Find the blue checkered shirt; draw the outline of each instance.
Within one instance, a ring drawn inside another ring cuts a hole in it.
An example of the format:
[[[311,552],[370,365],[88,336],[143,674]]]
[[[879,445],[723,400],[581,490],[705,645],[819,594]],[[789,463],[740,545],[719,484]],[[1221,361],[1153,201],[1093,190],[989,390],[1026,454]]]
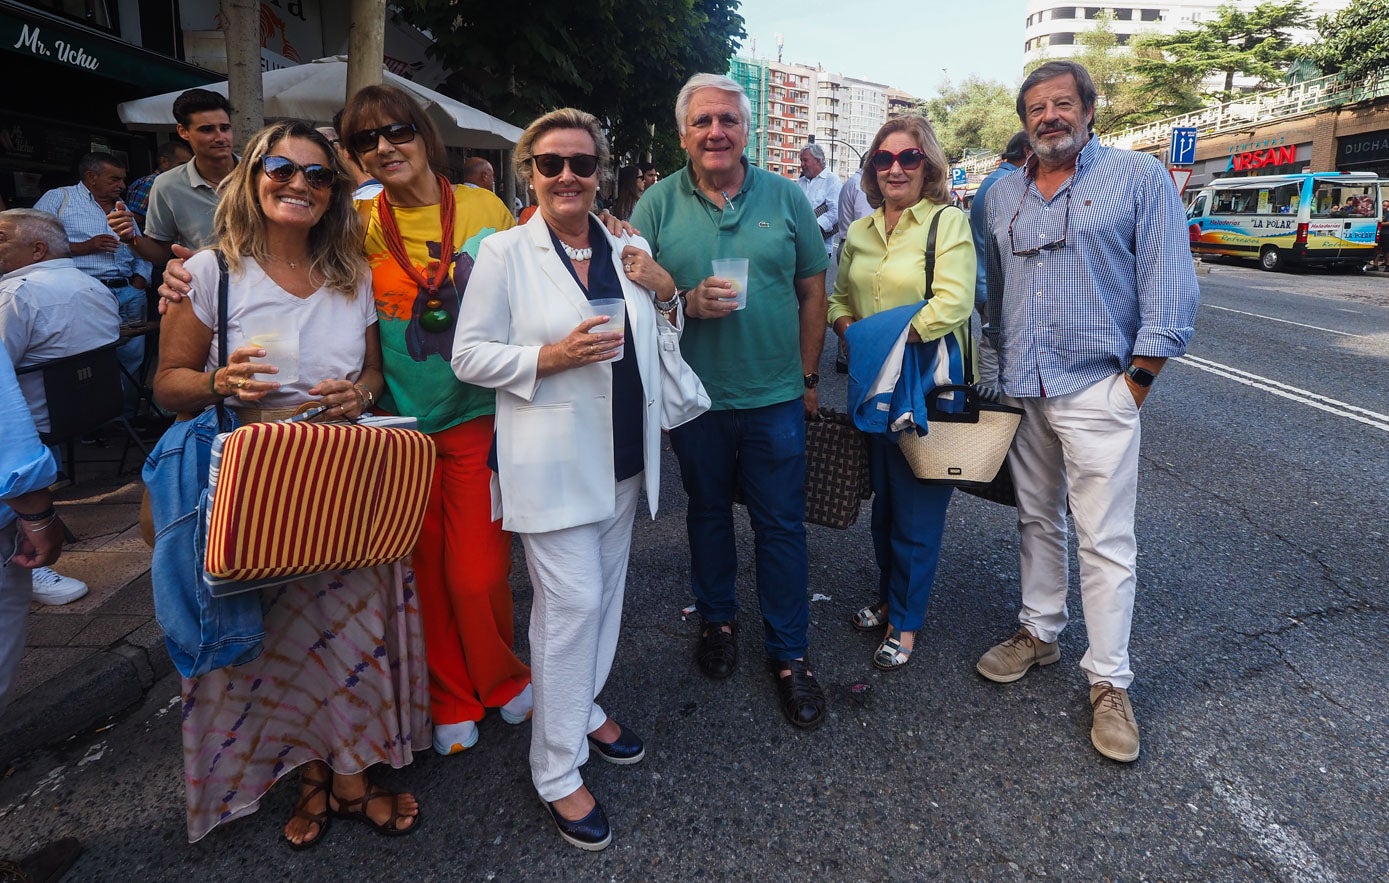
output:
[[[1173,357],[1183,354],[1192,335],[1199,294],[1189,247],[1184,208],[1170,175],[1154,156],[1101,146],[1092,135],[1080,153],[1075,173],[1050,199],[1043,198],[1029,172],[1014,173],[994,183],[988,198],[989,325],[999,341],[1001,383],[1005,393],[1015,397],[1059,396],[1073,393],[1125,369],[1132,356]],[[1064,235],[1065,247],[1024,258],[1012,253],[1060,239]]]
[[[106,213],[83,183],[66,187],[56,188],[47,192],[37,201],[34,208],[57,216],[64,226],[69,242],[82,242],[100,234],[114,235],[107,221]],[[139,274],[147,281],[151,279],[152,265],[137,255],[122,242],[114,253],[100,252],[71,258],[77,268],[98,279],[128,278]]]
[[[142,220],[148,212],[148,205],[149,193],[154,181],[160,173],[157,169],[148,175],[141,177],[127,187],[124,200],[128,209]]]

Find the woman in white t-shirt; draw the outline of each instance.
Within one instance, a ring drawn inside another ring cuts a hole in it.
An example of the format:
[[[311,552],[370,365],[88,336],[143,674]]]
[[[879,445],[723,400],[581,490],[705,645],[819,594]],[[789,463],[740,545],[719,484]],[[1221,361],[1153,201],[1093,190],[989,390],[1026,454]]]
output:
[[[299,798],[283,835],[291,848],[306,849],[322,840],[332,816],[357,819],[388,835],[410,834],[417,825],[419,808],[413,795],[392,793],[367,781],[366,768],[379,762],[402,768],[431,741],[423,634],[409,570],[396,564],[311,577],[263,591],[264,653],[251,663],[219,669],[183,683],[183,740],[190,840],[196,841],[221,822],[251,813],[278,778],[303,765]],[[243,423],[282,418],[307,401],[326,405],[329,417],[358,417],[383,389],[381,351],[360,223],[351,203],[351,184],[328,141],[308,124],[287,121],[258,132],[224,187],[216,218],[217,246],[187,260],[192,289],[183,301],[170,304],[163,322],[160,366],[155,381],[155,397],[165,408],[192,413],[225,400]],[[219,252],[228,265],[228,357],[223,367],[217,345]]]

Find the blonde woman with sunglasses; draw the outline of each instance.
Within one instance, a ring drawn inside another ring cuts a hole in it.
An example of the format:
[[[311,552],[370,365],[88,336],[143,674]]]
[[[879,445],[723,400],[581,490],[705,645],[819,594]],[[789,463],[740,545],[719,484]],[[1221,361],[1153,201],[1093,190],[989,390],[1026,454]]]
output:
[[[869,149],[860,186],[875,212],[851,224],[843,248],[835,289],[829,300],[828,322],[842,341],[850,325],[875,314],[911,304],[921,305],[910,323],[909,343],[933,342],[949,334],[968,335],[976,273],[975,249],[965,213],[950,209],[949,168],[931,126],[923,117],[913,115],[892,119],[879,130]],[[924,484],[915,477],[893,438],[870,434],[870,474],[873,492],[871,531],[880,575],[876,600],[858,611],[851,622],[856,629],[884,634],[871,660],[879,670],[897,670],[908,663],[924,619],[938,564],[950,486]],[[933,283],[927,291],[925,254],[932,221],[937,223]],[[851,348],[850,375],[857,376]]]
[[[606,813],[585,785],[578,769],[592,754],[617,765],[636,764],[646,754],[642,740],[596,704],[612,666],[618,638],[633,523],[643,488],[654,518],[659,492],[660,434],[666,408],[660,347],[675,338],[678,302],[674,280],[654,262],[643,239],[611,236],[591,213],[609,150],[596,118],[579,110],[559,109],[539,118],[523,133],[514,154],[518,174],[535,188],[539,209],[525,225],[484,240],[459,319],[452,366],[461,380],[498,390],[496,494],[494,500],[506,527],[521,535],[534,594],[529,630],[536,702],[530,756],[533,783],[563,839],[585,850],[601,850],[612,840]],[[671,422],[693,418],[702,407]]]
[[[390,792],[367,781],[366,768],[381,763],[400,769],[428,744],[427,682],[422,624],[408,568],[395,564],[304,578],[263,592],[264,650],[256,660],[183,681],[182,728],[190,841],[197,841],[218,824],[254,812],[275,781],[302,766],[300,794],[283,836],[291,848],[304,849],[322,842],[333,816],[363,821],[383,835],[410,834],[418,822],[419,805],[410,794]],[[226,180],[215,216],[216,246],[190,257],[183,268],[192,282],[185,298],[169,305],[163,322],[155,398],[168,409],[192,413],[225,402],[243,423],[287,417],[303,402],[318,401],[332,417],[355,418],[382,390],[381,349],[360,223],[351,203],[351,182],[325,137],[301,121],[270,125],[251,139],[239,164]],[[274,362],[252,336],[267,327],[298,338],[299,363]],[[227,265],[228,308],[226,365],[218,351],[220,257]]]

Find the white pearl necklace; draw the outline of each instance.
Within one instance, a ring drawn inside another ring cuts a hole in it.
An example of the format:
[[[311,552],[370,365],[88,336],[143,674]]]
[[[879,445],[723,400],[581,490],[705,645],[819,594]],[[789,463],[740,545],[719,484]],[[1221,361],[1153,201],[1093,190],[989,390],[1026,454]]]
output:
[[[568,257],[575,262],[585,262],[591,259],[593,251],[592,247],[584,248],[574,248],[561,241],[562,248]]]

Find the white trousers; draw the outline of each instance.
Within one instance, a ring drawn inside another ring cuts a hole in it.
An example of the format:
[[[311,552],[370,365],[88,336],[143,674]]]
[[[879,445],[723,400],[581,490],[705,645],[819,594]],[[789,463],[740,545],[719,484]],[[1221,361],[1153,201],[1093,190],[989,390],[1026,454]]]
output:
[[[1077,531],[1081,598],[1090,645],[1079,664],[1093,684],[1104,680],[1127,690],[1133,679],[1128,650],[1136,583],[1136,547],[1134,517],[1141,432],[1139,410],[1121,373],[1066,396],[1019,399],[1025,413],[1014,441],[1010,463],[1018,499],[1022,604],[1019,620],[1036,638],[1054,642],[1068,622],[1068,531],[1066,515],[1068,501]]]
[[[26,627],[32,592],[32,571],[16,564],[9,564],[0,569],[0,718],[8,705],[10,691],[23,654]],[[17,521],[0,529],[0,562],[6,559],[14,552],[18,525]]]
[[[534,593],[529,629],[534,706],[530,760],[533,782],[542,799],[552,802],[574,793],[583,783],[578,769],[588,758],[587,735],[602,726],[608,716],[596,702],[610,672],[618,639],[634,517],[643,480],[641,474],[617,483],[615,514],[607,520],[555,531],[521,535]]]

